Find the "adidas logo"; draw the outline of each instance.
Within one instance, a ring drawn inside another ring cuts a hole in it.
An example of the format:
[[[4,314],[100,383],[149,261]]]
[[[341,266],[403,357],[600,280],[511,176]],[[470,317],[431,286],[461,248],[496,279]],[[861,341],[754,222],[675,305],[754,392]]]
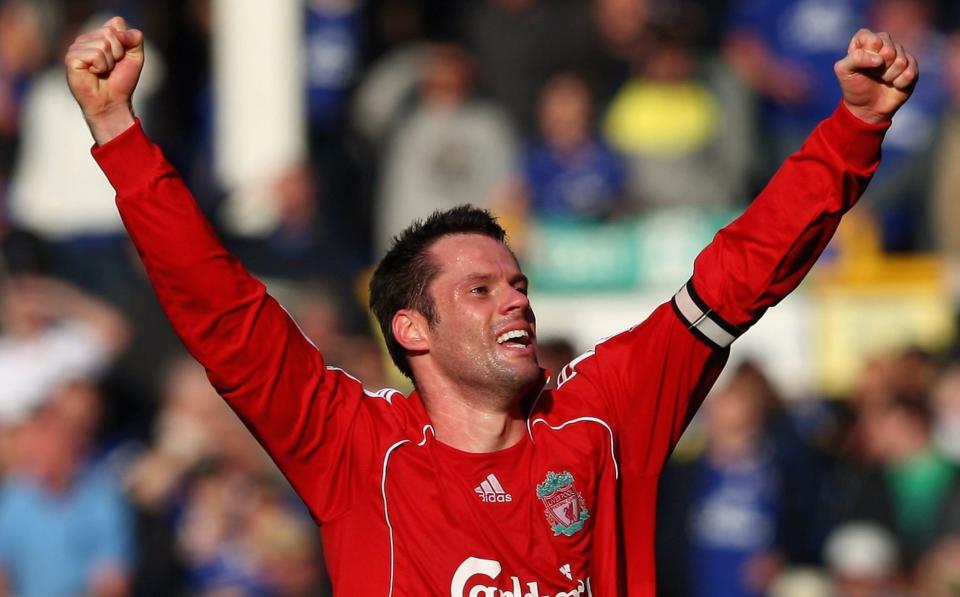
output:
[[[482,502],[488,503],[495,502],[503,503],[512,501],[512,495],[506,492],[495,475],[491,473],[480,485],[475,488],[475,492],[480,496]]]
[[[558,569],[568,580],[572,580],[572,572],[570,564],[565,564]]]

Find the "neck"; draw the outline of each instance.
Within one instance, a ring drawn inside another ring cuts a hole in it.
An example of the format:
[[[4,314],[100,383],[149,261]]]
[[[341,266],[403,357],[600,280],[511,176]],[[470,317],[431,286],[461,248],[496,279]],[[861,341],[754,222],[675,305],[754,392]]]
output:
[[[433,426],[438,441],[462,451],[476,453],[492,452],[511,447],[522,439],[526,428],[526,419],[519,396],[509,400],[502,400],[493,396],[475,396],[468,392],[453,392],[427,388],[419,388],[420,394]]]

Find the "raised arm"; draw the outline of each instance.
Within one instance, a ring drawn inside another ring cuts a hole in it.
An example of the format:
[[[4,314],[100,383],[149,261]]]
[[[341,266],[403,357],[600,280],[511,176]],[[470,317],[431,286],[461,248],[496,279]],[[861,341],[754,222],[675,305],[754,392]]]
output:
[[[811,134],[802,149],[789,158],[744,214],[720,231],[696,259],[693,277],[676,296],[636,328],[598,345],[593,356],[560,373],[561,383],[582,372],[614,406],[615,418],[631,439],[624,441],[624,469],[634,466],[646,475],[657,472],[721,369],[732,341],[800,283],[833,235],[843,214],[857,201],[879,163],[882,138],[896,109],[909,97],[917,78],[917,62],[887,35],[861,30],[852,40],[847,55],[836,64],[836,73],[843,91],[843,104]]]
[[[908,99],[918,79],[917,60],[887,34],[861,29],[851,40],[847,55],[837,62],[834,68],[843,94],[842,106],[813,132],[799,152],[790,157],[744,214],[718,233],[712,243],[698,256],[692,281],[676,296],[675,303],[689,323],[715,345],[727,345],[799,284],[833,236],[842,215],[856,203],[879,163],[881,142],[895,112]]]
[[[843,91],[843,105],[814,131],[801,150],[791,156],[743,215],[718,233],[696,260],[693,277],[669,304],[662,305],[644,322],[599,344],[562,370],[553,408],[558,417],[575,415],[592,396],[598,396],[597,416],[616,430],[622,495],[624,528],[631,529],[623,541],[627,592],[653,593],[654,562],[651,550],[655,530],[646,508],[635,505],[656,503],[656,478],[687,424],[724,366],[730,343],[769,308],[797,286],[832,237],[842,215],[856,202],[879,163],[881,142],[892,115],[910,94],[917,77],[916,61],[886,36],[862,30],[853,38],[847,55],[835,68]]]
[[[158,148],[146,137],[133,114],[130,101],[144,60],[142,32],[128,28],[118,16],[93,33],[80,36],[65,55],[68,82],[98,145],[92,152],[117,192],[117,206],[166,315],[189,351],[203,365],[212,384],[250,428],[284,472],[319,521],[340,512],[351,498],[350,488],[341,479],[341,471],[362,465],[366,448],[362,441],[354,452],[349,441],[360,415],[363,391],[358,382],[340,372],[327,369],[321,355],[259,281],[248,274],[236,258],[226,251],[201,213],[188,189]]]
[[[97,143],[92,153],[117,191],[117,203],[126,226],[168,317],[191,353],[206,367],[215,387],[225,395],[255,393],[257,383],[265,383],[281,363],[270,363],[270,354],[292,343],[296,356],[307,360],[309,342],[304,339],[296,340],[287,332],[293,325],[285,313],[267,295],[262,284],[250,276],[224,248],[198,210],[193,197],[157,147],[146,138],[134,116],[131,101],[144,61],[142,32],[128,28],[121,17],[113,17],[98,30],[78,37],[65,56],[69,86]]]

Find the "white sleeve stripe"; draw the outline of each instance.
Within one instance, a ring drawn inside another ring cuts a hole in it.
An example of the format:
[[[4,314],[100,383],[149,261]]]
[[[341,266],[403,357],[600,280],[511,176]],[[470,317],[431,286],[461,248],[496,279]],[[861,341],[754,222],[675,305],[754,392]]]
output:
[[[690,329],[695,330],[719,348],[727,348],[737,337],[726,330],[712,317],[710,311],[704,312],[696,303],[690,294],[688,287],[684,285],[674,296],[674,302],[679,312],[689,325]]]

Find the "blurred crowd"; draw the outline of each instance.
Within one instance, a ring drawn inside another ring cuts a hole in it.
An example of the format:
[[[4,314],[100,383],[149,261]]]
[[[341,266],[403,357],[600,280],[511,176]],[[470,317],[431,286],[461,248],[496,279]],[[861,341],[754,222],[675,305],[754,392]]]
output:
[[[759,368],[746,362],[708,398],[662,477],[658,526],[658,562],[662,595],[884,596],[917,595],[933,597],[955,595],[960,575],[960,364],[913,349],[876,358],[863,369],[853,392],[842,401],[785,401]]]
[[[65,85],[61,57],[74,35],[119,13],[147,33],[149,59],[135,99],[137,114],[187,181],[224,241],[284,304],[330,361],[376,388],[398,384],[366,316],[365,273],[401,227],[435,209],[469,201],[497,212],[521,255],[529,229],[541,221],[601,222],[637,217],[652,209],[744,207],[779,164],[840,101],[832,66],[860,25],[888,31],[920,58],[922,81],[886,137],[883,163],[858,210],[887,253],[960,252],[960,4],[947,0],[304,0],[303,75],[310,159],[291,166],[269,186],[279,217],[272,231],[242,236],[222,225],[226,189],[215,172],[212,0],[0,0],[0,595],[328,595],[317,531],[289,487],[173,336],[124,235],[105,179],[87,154],[92,141]],[[662,479],[658,562],[663,595],[953,595],[960,584],[960,360],[911,349],[872,360],[851,395],[785,400],[757,366],[743,365],[708,399]],[[581,348],[559,339],[543,345],[547,367],[556,370]]]

